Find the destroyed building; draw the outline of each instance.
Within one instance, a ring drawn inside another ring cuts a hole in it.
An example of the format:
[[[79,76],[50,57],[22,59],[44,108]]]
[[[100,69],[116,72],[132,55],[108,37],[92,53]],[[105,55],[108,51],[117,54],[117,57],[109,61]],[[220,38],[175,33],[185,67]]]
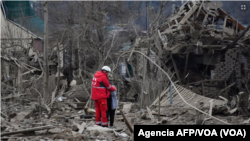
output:
[[[201,100],[209,105],[209,99],[231,101],[231,109],[235,108],[237,99],[240,93],[244,93],[244,103],[248,103],[249,95],[249,50],[250,36],[249,25],[245,27],[221,8],[223,4],[220,2],[208,1],[188,1],[179,8],[175,9],[175,13],[171,14],[156,30],[157,39],[153,39],[156,43],[158,39],[160,45],[155,44],[155,48],[150,48],[156,52],[162,62],[164,62],[170,71],[175,73],[176,78],[172,80],[177,82],[175,84],[181,95],[193,104],[197,103],[198,99]],[[169,96],[170,92],[173,96],[178,96],[177,92],[173,93],[175,87],[169,86],[167,90],[161,93],[161,106],[166,105],[171,105]],[[172,102],[173,105],[183,103],[181,97],[179,97],[180,102]],[[158,106],[158,98],[150,105]],[[194,98],[202,96],[204,98]],[[246,104],[245,104],[245,110],[248,104]],[[168,90],[173,88],[173,91]],[[204,99],[209,98],[208,101]]]
[[[16,2],[6,1],[1,1],[1,50],[2,48],[1,57],[1,61],[5,61],[2,64],[2,70],[5,82],[10,81],[19,78],[24,80],[28,78],[27,74],[41,74],[40,66],[39,62],[43,62],[43,34],[44,22],[36,14],[32,6],[33,3],[28,1],[20,1]],[[56,52],[54,47],[50,53],[50,61],[49,59],[50,72],[54,75],[56,70],[57,64],[57,57]],[[17,65],[20,69],[17,71],[13,65],[7,65],[12,61],[17,61],[17,64],[21,63],[29,66],[28,68],[18,65]],[[64,58],[62,52],[60,54],[60,58]],[[22,81],[17,82],[12,82],[18,84],[22,82]],[[61,61],[61,68],[63,65],[63,61]],[[29,71],[29,67],[34,68]],[[15,76],[18,72],[19,76]]]
[[[55,67],[60,62],[62,68],[67,65],[61,60],[73,59],[69,57],[65,57],[59,61],[57,57],[57,49],[53,48],[50,54],[50,65],[55,65],[49,80],[50,92],[48,96],[50,101],[46,102],[46,97],[43,97],[43,74],[34,74],[35,71],[44,72],[38,56],[33,56],[34,63],[28,62],[9,56],[1,56],[1,62],[5,65],[2,69],[1,118],[1,137],[6,140],[48,140],[133,140],[133,125],[170,125],[181,124],[185,125],[204,124],[209,125],[226,124],[250,125],[249,112],[250,108],[249,101],[249,50],[250,36],[249,31],[250,25],[244,26],[221,8],[221,2],[201,1],[187,1],[181,7],[177,7],[161,24],[152,24],[147,32],[139,33],[134,26],[130,28],[133,32],[137,32],[135,36],[122,29],[122,35],[126,37],[119,40],[115,51],[106,53],[112,56],[106,62],[112,69],[112,75],[109,79],[111,84],[116,86],[117,90],[118,106],[115,116],[115,129],[100,127],[95,125],[95,118],[94,102],[91,98],[91,83],[95,70],[94,66],[97,55],[93,57],[93,50],[87,51],[81,51],[87,54],[77,56],[92,58],[88,62],[75,68],[70,67],[61,70]],[[32,47],[42,52],[42,45],[40,40],[34,39]],[[29,34],[21,41],[27,41],[27,46],[32,40]],[[49,46],[54,46],[57,42],[51,38]],[[78,31],[79,27],[74,26],[72,31]],[[60,32],[55,32],[53,36],[60,36]],[[107,50],[112,49],[107,42]],[[70,49],[74,48],[67,43],[63,45],[68,45]],[[77,46],[72,54],[81,47]],[[64,80],[63,75],[69,77]],[[3,38],[2,41],[11,41]],[[71,36],[79,34],[68,34]],[[95,49],[93,45],[90,49]],[[82,37],[84,40],[88,37]],[[60,71],[62,75],[58,76]]]
[[[245,28],[232,17],[220,8],[221,6],[219,2],[204,2],[199,5],[194,2],[188,2],[182,6],[177,13],[171,16],[165,24],[160,27],[160,34],[164,47],[163,47],[168,53],[172,53],[176,58],[177,70],[185,76],[189,71],[193,71],[191,67],[196,67],[200,72],[196,71],[197,75],[196,80],[191,80],[192,83],[198,80],[213,79],[222,79],[226,81],[237,82],[237,87],[240,92],[244,86],[245,80],[248,79],[248,61],[248,54],[246,54],[249,41],[249,35],[244,36],[244,32],[248,30],[249,27]],[[203,92],[204,96],[207,92]],[[177,55],[182,55],[181,57]],[[185,57],[184,59],[180,58]]]

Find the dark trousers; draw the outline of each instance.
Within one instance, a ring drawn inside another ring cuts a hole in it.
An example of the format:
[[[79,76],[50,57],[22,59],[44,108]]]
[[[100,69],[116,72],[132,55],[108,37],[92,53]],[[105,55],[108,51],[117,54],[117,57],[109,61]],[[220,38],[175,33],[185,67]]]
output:
[[[114,120],[115,110],[117,109],[110,110],[112,109],[108,109],[106,112],[106,115],[108,119],[108,121],[110,121],[110,126],[113,126]],[[110,119],[109,118],[110,116]]]

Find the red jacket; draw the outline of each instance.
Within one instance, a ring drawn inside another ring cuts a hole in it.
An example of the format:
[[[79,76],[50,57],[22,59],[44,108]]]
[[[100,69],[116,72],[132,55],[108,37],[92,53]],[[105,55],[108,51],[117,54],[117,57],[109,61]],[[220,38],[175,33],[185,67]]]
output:
[[[110,95],[110,91],[114,91],[117,89],[114,86],[110,85],[107,75],[108,74],[101,71],[98,71],[94,76],[94,77],[92,81],[92,99],[94,100],[105,99],[109,97]]]

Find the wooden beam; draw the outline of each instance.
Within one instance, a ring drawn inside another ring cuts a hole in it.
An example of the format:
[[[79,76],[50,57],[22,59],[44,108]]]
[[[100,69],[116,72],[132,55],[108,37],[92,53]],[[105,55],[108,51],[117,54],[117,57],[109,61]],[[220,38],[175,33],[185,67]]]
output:
[[[22,82],[22,68],[18,67],[18,72],[17,76],[18,74],[17,79],[17,85],[21,84]]]
[[[220,15],[228,15],[225,11],[219,8],[218,9],[218,13],[219,11]],[[240,30],[244,30],[245,28],[243,25],[237,22],[237,25]],[[229,19],[231,22],[235,22],[238,20],[236,20],[230,16],[229,15]]]
[[[54,128],[53,126],[49,125],[45,126],[38,127],[30,128],[22,130],[10,132],[2,133],[1,136],[4,136],[16,134],[29,132],[41,130],[49,129]]]
[[[250,27],[250,23],[244,30],[233,42],[233,44],[232,42],[230,46],[233,47],[237,42],[240,38],[242,38],[249,29]]]
[[[17,98],[26,94],[13,95],[11,94],[5,97],[1,97],[1,100],[5,100],[15,98]]]
[[[208,16],[208,14],[206,14],[204,20],[203,18],[202,28],[203,28]]]
[[[147,107],[149,106],[145,107],[147,108],[147,113],[148,111],[149,116],[151,119],[152,123],[156,122],[155,121],[154,115],[153,117],[151,110]],[[160,115],[159,113],[158,117],[159,115]],[[159,117],[159,118],[160,118],[161,117]]]
[[[199,7],[196,17],[198,17],[200,13],[202,7],[203,7],[204,2],[203,0]]]
[[[140,93],[141,97],[140,96],[141,100],[141,104],[139,105],[143,106],[144,101],[143,103],[144,97],[144,93],[143,95],[145,81],[146,77],[147,69],[147,61],[145,57],[143,56],[142,55],[143,61],[143,75],[142,82],[141,91],[141,95]]]
[[[228,15],[226,15],[224,19],[223,30],[225,30],[228,17]],[[223,32],[223,37],[225,37],[225,32]]]
[[[17,64],[9,60],[4,59],[6,58],[2,58],[0,59],[11,65],[13,65],[17,67],[19,67]]]
[[[156,105],[157,99],[159,102],[161,98],[169,91],[170,87],[166,87],[168,88],[164,90],[160,93],[160,97],[156,98],[156,100],[149,106],[150,108],[154,105]],[[161,105],[161,107],[162,107],[162,106]]]
[[[79,126],[77,126],[79,130],[78,133],[82,134],[82,133],[84,130],[86,126],[86,123],[84,122]],[[78,123],[78,125],[79,125],[79,124]]]
[[[184,17],[179,23],[182,24],[184,24],[196,10],[198,7],[197,5],[194,5],[188,12]]]
[[[125,123],[129,129],[132,134],[133,132],[133,130],[127,119],[122,110],[120,110],[121,113],[125,122]]]

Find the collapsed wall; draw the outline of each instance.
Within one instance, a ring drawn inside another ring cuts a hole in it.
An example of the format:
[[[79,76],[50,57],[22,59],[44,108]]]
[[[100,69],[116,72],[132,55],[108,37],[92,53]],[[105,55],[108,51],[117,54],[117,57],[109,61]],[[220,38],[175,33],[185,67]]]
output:
[[[244,49],[248,48],[250,39],[248,33],[244,34],[250,27],[245,27],[223,10],[221,2],[203,1],[202,2],[196,1],[188,1],[175,11],[176,12],[167,18],[165,22],[158,28],[159,38],[161,39],[164,52],[164,55],[174,55],[176,65],[175,72],[180,74],[180,80],[190,72],[194,71],[194,75],[189,77],[196,77],[198,78],[192,82],[211,79],[225,80],[227,86],[231,84],[232,79],[238,83],[235,86],[237,90],[236,92],[243,91],[246,89],[241,80],[248,77],[249,58]],[[197,67],[197,72],[192,68]],[[199,93],[204,95],[204,92]],[[217,90],[222,88],[218,87]],[[172,63],[170,59],[169,63]],[[193,83],[191,82],[185,82],[188,83]]]
[[[188,1],[180,7],[176,9],[174,13],[167,18],[158,28],[156,34],[161,44],[152,49],[158,56],[165,66],[169,66],[168,69],[175,74],[176,78],[174,81],[184,88],[179,91],[185,96],[184,90],[188,93],[193,93],[214,99],[226,100],[229,105],[231,100],[237,95],[239,97],[246,97],[243,99],[248,99],[249,95],[249,90],[248,86],[249,82],[249,55],[248,51],[250,42],[249,29],[250,25],[245,27],[222,9],[222,2],[206,1]],[[160,104],[169,103],[169,98],[171,93],[169,89],[166,91],[162,91],[161,95]],[[160,99],[156,98],[152,105],[157,106]],[[246,109],[248,104],[244,103],[245,107],[241,107],[242,109]],[[243,101],[237,100],[238,105]],[[231,109],[235,108],[235,105],[231,105]],[[202,98],[207,103],[206,98]],[[157,42],[155,38],[153,42]]]

